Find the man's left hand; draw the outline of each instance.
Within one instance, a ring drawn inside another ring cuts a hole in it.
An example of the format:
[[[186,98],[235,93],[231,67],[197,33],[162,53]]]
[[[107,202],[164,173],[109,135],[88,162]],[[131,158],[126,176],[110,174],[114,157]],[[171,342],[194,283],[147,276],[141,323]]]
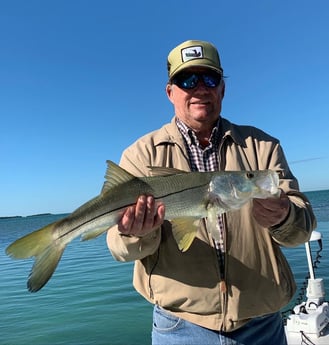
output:
[[[281,189],[281,193],[279,198],[255,199],[253,201],[253,208],[252,213],[256,221],[262,226],[268,228],[279,224],[284,221],[287,217],[289,213],[290,207],[290,202],[288,196]]]

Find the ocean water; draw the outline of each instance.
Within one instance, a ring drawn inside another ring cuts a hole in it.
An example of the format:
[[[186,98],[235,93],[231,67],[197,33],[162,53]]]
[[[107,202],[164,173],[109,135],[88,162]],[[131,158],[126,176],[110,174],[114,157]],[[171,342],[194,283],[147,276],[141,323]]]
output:
[[[36,345],[76,345],[92,344],[101,345],[146,345],[151,343],[152,306],[136,293],[132,286],[132,263],[119,263],[113,260],[105,244],[105,235],[90,241],[82,242],[78,239],[69,244],[54,274],[45,287],[36,293],[30,293],[26,288],[26,282],[33,260],[12,260],[5,255],[5,249],[13,240],[60,218],[66,215],[41,215],[18,218],[0,219],[0,268],[1,272],[0,289],[1,320],[0,325],[0,344],[9,345],[31,344]],[[329,295],[329,279],[328,275],[329,259],[329,190],[306,193],[312,203],[318,222],[317,230],[321,232],[323,249],[315,273],[316,277],[324,278],[327,300]],[[283,250],[292,267],[298,286],[297,299],[302,291],[308,270],[305,245],[290,249]],[[318,241],[311,244],[314,259],[319,246]]]

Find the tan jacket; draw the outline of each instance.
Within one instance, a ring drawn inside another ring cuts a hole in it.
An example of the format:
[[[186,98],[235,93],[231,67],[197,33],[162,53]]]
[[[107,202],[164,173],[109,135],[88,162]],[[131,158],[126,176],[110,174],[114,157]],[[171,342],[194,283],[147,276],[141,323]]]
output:
[[[165,222],[161,228],[142,238],[121,236],[116,227],[109,231],[110,250],[115,259],[122,261],[135,261],[134,276],[133,283],[137,291],[152,303],[157,304],[176,315],[189,321],[214,330],[232,331],[246,323],[250,318],[278,311],[290,301],[295,291],[294,279],[287,262],[280,249],[280,245],[292,247],[308,241],[310,234],[316,223],[310,204],[304,195],[300,193],[297,181],[290,171],[278,140],[253,127],[235,125],[222,118],[222,139],[219,153],[221,170],[255,170],[272,169],[281,172],[280,186],[288,195],[291,202],[291,211],[284,223],[268,230],[257,224],[251,215],[251,202],[240,210],[224,214],[226,237],[225,276],[227,287],[227,293],[219,292],[220,270],[213,242],[204,226],[198,231],[197,237],[186,252],[180,252],[173,238],[169,222]],[[144,136],[124,151],[120,165],[136,176],[144,176],[149,174],[148,166],[174,167],[186,171],[190,170],[187,152],[181,135],[173,121],[160,129]]]

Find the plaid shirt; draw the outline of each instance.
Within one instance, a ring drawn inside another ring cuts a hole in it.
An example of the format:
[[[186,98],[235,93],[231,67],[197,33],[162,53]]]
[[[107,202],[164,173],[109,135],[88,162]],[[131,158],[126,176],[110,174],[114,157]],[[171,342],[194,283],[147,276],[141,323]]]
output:
[[[188,127],[180,120],[176,117],[176,123],[178,128],[183,136],[188,153],[192,172],[193,171],[199,171],[203,172],[208,171],[218,171],[219,169],[218,151],[219,147],[219,120],[214,128],[213,128],[211,136],[209,140],[209,145],[203,149],[200,144],[194,131]]]
[[[198,171],[202,172],[209,171],[219,171],[219,158],[218,160],[220,137],[219,139],[220,128],[219,130],[220,123],[219,118],[216,125],[213,129],[209,141],[209,145],[203,149],[201,146],[194,131],[187,126],[181,120],[176,117],[176,124],[184,139],[187,150],[192,171]],[[220,242],[214,241],[217,250],[220,250],[221,253],[224,253],[225,249],[224,242],[224,234],[222,217],[218,216],[218,223],[219,233]],[[223,257],[221,254],[221,260]]]

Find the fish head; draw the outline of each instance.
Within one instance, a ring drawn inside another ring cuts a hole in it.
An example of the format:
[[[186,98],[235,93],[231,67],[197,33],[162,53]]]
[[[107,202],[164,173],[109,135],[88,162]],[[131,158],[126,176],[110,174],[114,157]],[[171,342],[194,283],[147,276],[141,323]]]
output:
[[[257,198],[279,197],[281,192],[279,188],[279,177],[278,173],[272,170],[263,170],[265,171],[260,171],[252,172],[251,174],[253,175],[251,179],[252,179],[255,184],[256,188],[257,186],[257,192],[255,189],[255,195],[252,197]]]
[[[212,200],[216,198],[221,207],[227,210],[239,208],[248,201],[253,198],[265,198],[278,196],[279,192],[278,186],[279,184],[279,178],[276,172],[269,170],[262,171],[246,171],[218,172],[212,179],[209,185],[209,192],[212,196]]]

